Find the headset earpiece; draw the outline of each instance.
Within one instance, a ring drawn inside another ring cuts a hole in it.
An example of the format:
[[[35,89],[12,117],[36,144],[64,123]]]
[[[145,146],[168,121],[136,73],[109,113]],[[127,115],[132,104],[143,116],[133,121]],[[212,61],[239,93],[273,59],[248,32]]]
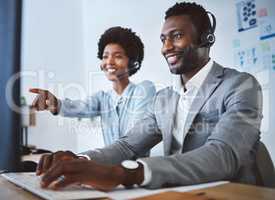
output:
[[[201,42],[200,47],[210,47],[214,44],[215,40],[215,36],[214,34],[216,26],[216,21],[215,17],[211,12],[207,11],[207,14],[211,16],[212,20],[212,25],[210,25],[210,28],[206,32],[202,34],[200,40],[201,38]]]
[[[140,69],[141,65],[140,64],[137,60],[137,59],[133,60],[129,60],[128,69],[129,75],[132,75],[133,74]]]
[[[130,60],[129,65],[129,69],[139,69],[140,67],[139,62],[137,61],[131,62]]]

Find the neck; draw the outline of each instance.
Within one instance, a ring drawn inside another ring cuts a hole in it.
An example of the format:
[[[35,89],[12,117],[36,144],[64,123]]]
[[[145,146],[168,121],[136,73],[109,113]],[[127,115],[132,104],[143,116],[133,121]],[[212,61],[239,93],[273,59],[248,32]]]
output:
[[[210,59],[209,57],[207,58],[202,60],[197,63],[196,66],[199,66],[195,68],[191,71],[185,73],[181,75],[181,79],[183,86],[196,74],[207,64]]]
[[[129,79],[122,79],[120,80],[114,81],[113,84],[113,89],[115,90],[118,95],[121,95],[126,87],[127,87],[129,83]]]

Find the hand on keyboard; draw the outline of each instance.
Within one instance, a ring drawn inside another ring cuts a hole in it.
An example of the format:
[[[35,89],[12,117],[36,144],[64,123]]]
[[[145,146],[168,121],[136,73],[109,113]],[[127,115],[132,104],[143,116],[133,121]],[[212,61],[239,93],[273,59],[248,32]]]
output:
[[[126,177],[126,172],[119,164],[118,166],[112,165],[105,165],[97,163],[95,161],[83,159],[74,159],[72,160],[64,160],[56,163],[45,173],[41,179],[41,185],[44,189],[48,187],[56,190],[65,187],[69,185],[78,183],[91,186],[96,189],[104,191],[108,191],[119,185],[123,183]]]
[[[44,173],[52,166],[56,163],[61,161],[68,160],[78,159],[79,158],[77,155],[70,151],[57,151],[57,152],[50,154],[46,154],[42,155],[42,156],[38,163],[36,171],[36,175],[40,175]]]

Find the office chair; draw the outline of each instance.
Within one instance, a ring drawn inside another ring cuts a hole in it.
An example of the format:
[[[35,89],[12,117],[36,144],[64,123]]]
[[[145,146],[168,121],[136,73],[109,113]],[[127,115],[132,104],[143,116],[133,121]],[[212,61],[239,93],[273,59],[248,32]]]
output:
[[[265,145],[260,141],[258,147],[256,154],[256,161],[257,179],[257,185],[267,187],[275,188],[275,171],[273,163],[269,153]]]

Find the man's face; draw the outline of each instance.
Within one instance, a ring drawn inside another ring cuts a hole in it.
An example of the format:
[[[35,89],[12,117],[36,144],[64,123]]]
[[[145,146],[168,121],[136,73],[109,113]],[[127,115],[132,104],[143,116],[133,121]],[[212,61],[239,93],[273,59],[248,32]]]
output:
[[[198,40],[198,35],[195,27],[190,19],[188,15],[180,15],[178,16],[172,16],[166,19],[162,29],[160,38],[163,44],[161,51],[167,62],[169,66],[171,73],[176,74],[184,74],[192,71],[199,66],[197,65],[199,58],[199,52],[196,44]]]

